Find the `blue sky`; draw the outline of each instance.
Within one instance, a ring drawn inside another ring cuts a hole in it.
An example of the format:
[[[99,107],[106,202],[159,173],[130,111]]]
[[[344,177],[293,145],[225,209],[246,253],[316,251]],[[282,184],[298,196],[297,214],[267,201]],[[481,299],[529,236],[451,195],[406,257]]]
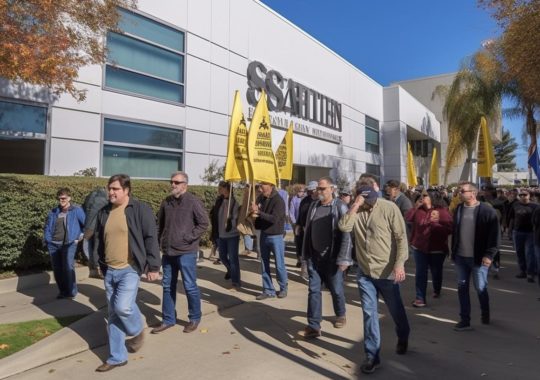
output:
[[[262,2],[283,16],[350,62],[382,85],[387,85],[392,82],[458,71],[463,58],[471,55],[480,48],[483,41],[496,37],[500,34],[500,30],[488,11],[478,7],[475,0],[273,0],[262,0]],[[509,129],[520,145],[522,144],[521,131],[524,120],[513,120],[503,119],[504,128]],[[526,150],[520,149],[515,157],[519,167],[526,167]]]

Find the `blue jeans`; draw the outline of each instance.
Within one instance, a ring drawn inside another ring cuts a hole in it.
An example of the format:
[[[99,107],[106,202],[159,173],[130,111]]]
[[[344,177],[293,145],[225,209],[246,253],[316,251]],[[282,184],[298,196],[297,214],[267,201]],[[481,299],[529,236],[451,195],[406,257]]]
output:
[[[517,256],[520,271],[529,275],[534,275],[536,271],[535,255],[534,250],[534,236],[533,232],[525,232],[513,231],[513,241]]]
[[[50,254],[54,277],[58,287],[60,295],[66,297],[75,297],[78,292],[76,280],[75,266],[74,268],[77,244],[73,243],[65,245],[59,245],[50,243],[52,244],[48,244],[48,250]]]
[[[401,298],[399,285],[392,280],[384,279],[376,279],[363,275],[359,269],[357,276],[357,282],[360,294],[362,305],[364,328],[364,347],[366,358],[380,360],[379,355],[381,342],[379,322],[378,303],[378,294],[380,294],[387,306],[395,325],[395,330],[399,340],[408,340],[410,329],[405,309]]]
[[[163,255],[162,259],[163,277],[162,281],[163,291],[162,311],[163,317],[163,324],[172,325],[176,323],[176,301],[178,274],[179,270],[181,273],[181,277],[188,303],[188,317],[190,322],[199,322],[201,318],[201,305],[200,292],[196,282],[197,278],[196,268],[197,256],[197,251],[174,256]]]
[[[270,255],[273,251],[275,260],[277,280],[281,291],[287,291],[287,273],[284,258],[285,248],[283,235],[267,235],[263,232],[261,232],[260,246],[261,252],[262,277],[263,283],[263,293],[274,296],[276,293],[272,280],[270,268]]]
[[[446,254],[442,253],[425,253],[413,248],[413,252],[416,265],[415,281],[416,293],[416,298],[425,302],[426,298],[428,275],[428,267],[431,271],[433,288],[435,293],[440,294],[442,286],[443,272],[443,267]]]
[[[322,319],[322,307],[321,286],[324,281],[331,293],[335,315],[339,317],[345,316],[346,312],[345,303],[345,299],[343,283],[344,279],[343,272],[339,269],[337,265],[333,263],[329,264],[325,263],[315,266],[312,260],[308,259],[307,263],[308,267],[309,280],[308,305],[307,313],[308,321],[308,325],[314,329],[319,330]]]
[[[250,235],[243,235],[245,249],[249,251],[254,251],[254,244],[253,237]]]
[[[125,343],[126,335],[133,336],[139,335],[143,330],[144,327],[141,313],[136,303],[136,299],[139,283],[139,274],[130,266],[122,269],[107,268],[104,281],[108,306],[108,329],[110,353],[107,363],[112,364],[116,364],[124,362],[128,360],[128,355]]]
[[[218,238],[218,245],[219,255],[220,259],[230,274],[233,285],[240,285],[240,268],[238,252],[239,250],[239,236],[234,237],[226,238]]]
[[[473,284],[477,292],[481,309],[482,316],[489,316],[489,298],[487,286],[487,279],[489,267],[482,265],[478,266],[474,264],[474,258],[455,255],[455,266],[457,271],[458,283],[458,294],[460,305],[460,316],[462,321],[468,323],[470,322],[470,315],[471,307],[470,302],[469,287],[471,275],[472,275]]]

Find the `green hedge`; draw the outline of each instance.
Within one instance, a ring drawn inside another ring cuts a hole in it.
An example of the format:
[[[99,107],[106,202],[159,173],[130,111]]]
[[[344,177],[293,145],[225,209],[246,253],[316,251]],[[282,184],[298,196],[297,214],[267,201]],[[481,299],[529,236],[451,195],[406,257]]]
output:
[[[44,222],[48,213],[57,204],[56,193],[59,188],[66,187],[71,190],[73,203],[82,204],[87,194],[97,187],[106,185],[107,178],[83,177],[60,177],[29,175],[20,175],[2,174],[0,178],[0,270],[11,270],[35,268],[35,267],[48,268],[50,264],[48,254],[42,243]],[[132,192],[135,197],[149,204],[157,214],[160,203],[167,195],[169,191],[169,185],[166,181],[132,180]],[[203,200],[206,207],[209,211],[216,199],[216,188],[211,186],[190,186],[188,190]],[[206,247],[209,243],[209,235],[207,231],[200,243]]]

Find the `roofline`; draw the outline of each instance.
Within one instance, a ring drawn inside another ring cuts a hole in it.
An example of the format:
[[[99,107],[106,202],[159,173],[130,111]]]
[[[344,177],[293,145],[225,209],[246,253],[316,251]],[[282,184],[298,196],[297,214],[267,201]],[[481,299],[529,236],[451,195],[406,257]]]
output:
[[[392,82],[390,85],[394,85],[395,84],[412,82],[430,79],[443,77],[448,76],[454,76],[459,72],[455,71],[457,72],[439,74],[428,76],[417,78],[404,80]]]

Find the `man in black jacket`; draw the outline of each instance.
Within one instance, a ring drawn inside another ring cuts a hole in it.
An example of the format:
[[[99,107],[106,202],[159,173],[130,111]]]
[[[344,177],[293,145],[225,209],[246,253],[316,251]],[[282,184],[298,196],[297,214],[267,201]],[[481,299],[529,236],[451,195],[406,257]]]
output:
[[[201,200],[187,191],[188,187],[188,175],[184,172],[179,171],[172,174],[170,182],[171,186],[171,194],[162,202],[158,215],[158,236],[162,253],[163,279],[162,283],[163,289],[162,312],[163,316],[162,324],[151,331],[154,335],[176,325],[176,287],[178,279],[178,272],[180,271],[183,284],[188,303],[188,314],[189,322],[183,329],[183,333],[190,333],[196,330],[200,322],[202,314],[201,309],[200,291],[196,282],[197,278],[196,267],[200,238],[209,226],[209,222],[206,210]]]
[[[94,237],[100,265],[105,277],[105,287],[108,304],[108,326],[110,355],[106,362],[97,368],[96,372],[105,372],[127,363],[128,356],[126,351],[135,352],[141,348],[144,337],[144,327],[141,313],[136,303],[136,298],[141,274],[146,271],[148,280],[153,281],[157,280],[159,275],[159,248],[157,242],[157,232],[154,214],[149,206],[137,200],[130,196],[131,189],[130,178],[124,174],[110,176],[108,183],[109,205],[101,209],[98,214]],[[130,341],[125,341],[126,335],[135,336]]]
[[[285,298],[287,295],[287,273],[285,265],[285,260],[284,229],[286,210],[284,201],[278,193],[274,185],[267,183],[261,183],[260,187],[262,193],[252,205],[250,210],[255,220],[255,228],[261,230],[260,245],[262,268],[263,292],[257,296],[257,300],[262,300],[276,296],[276,292],[272,281],[270,267],[270,255],[273,251],[275,259],[277,279],[280,287],[278,298]]]
[[[455,263],[458,279],[458,295],[460,303],[460,322],[454,326],[454,330],[459,331],[470,330],[470,307],[469,285],[472,274],[473,284],[477,292],[481,309],[481,323],[490,324],[490,314],[489,299],[487,287],[487,277],[489,268],[498,249],[500,235],[498,219],[495,210],[489,205],[479,202],[476,198],[478,191],[475,185],[469,182],[461,183],[459,190],[462,202],[457,207],[454,213],[454,228],[452,242],[452,259]]]

